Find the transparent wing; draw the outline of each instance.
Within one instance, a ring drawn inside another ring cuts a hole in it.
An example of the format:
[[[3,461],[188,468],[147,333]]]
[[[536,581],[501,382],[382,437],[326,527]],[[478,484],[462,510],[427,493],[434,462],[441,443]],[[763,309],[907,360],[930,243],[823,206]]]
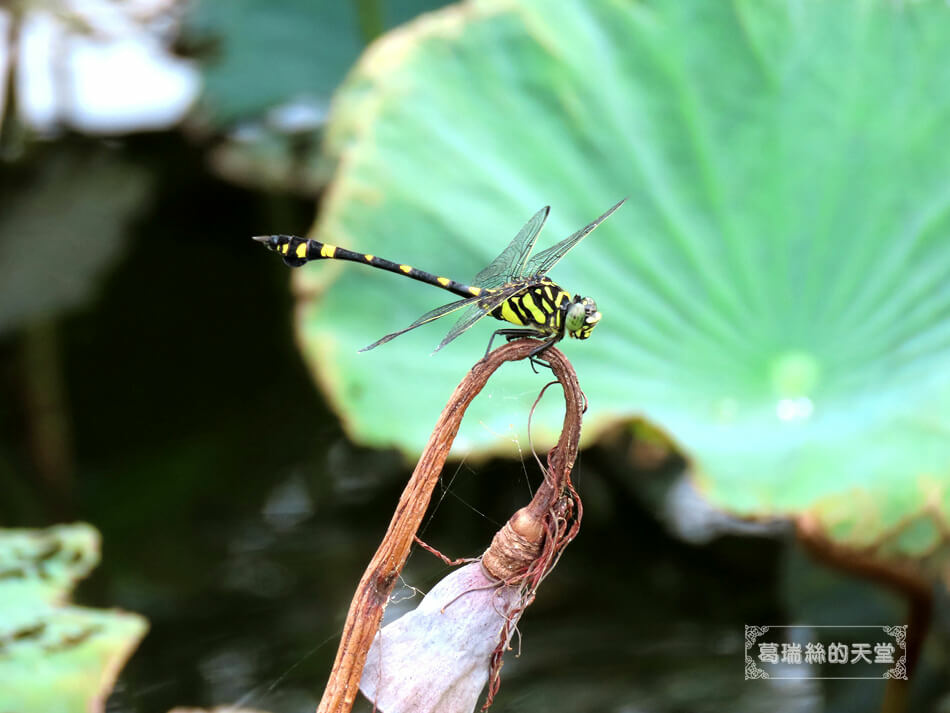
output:
[[[624,198],[591,223],[564,240],[532,257],[527,263],[523,272],[516,276],[517,278],[542,276],[548,273],[570,250],[616,210],[627,199]]]
[[[407,327],[396,332],[387,335],[370,345],[359,350],[361,352],[370,350],[422,325],[426,324],[448,314],[450,314],[467,306],[475,304],[482,298],[478,297],[473,297],[453,302],[442,306],[428,312]]]
[[[519,290],[515,289],[500,292],[492,295],[487,299],[483,299],[480,304],[471,305],[464,313],[434,351],[435,353],[462,334],[487,315],[510,296]]]
[[[538,235],[548,216],[551,207],[547,206],[537,212],[523,227],[507,247],[486,267],[473,278],[471,285],[487,288],[494,288],[511,281],[521,276],[528,256],[533,248]]]

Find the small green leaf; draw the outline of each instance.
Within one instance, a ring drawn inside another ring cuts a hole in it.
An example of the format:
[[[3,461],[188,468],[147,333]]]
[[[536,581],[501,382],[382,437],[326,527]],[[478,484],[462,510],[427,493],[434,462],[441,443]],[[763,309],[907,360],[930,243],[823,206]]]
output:
[[[93,713],[104,710],[106,698],[122,665],[137,645],[147,627],[145,620],[138,615],[117,611],[101,611],[62,604],[77,581],[88,574],[98,561],[99,535],[90,525],[78,524],[40,530],[0,530],[0,708],[5,713]]]

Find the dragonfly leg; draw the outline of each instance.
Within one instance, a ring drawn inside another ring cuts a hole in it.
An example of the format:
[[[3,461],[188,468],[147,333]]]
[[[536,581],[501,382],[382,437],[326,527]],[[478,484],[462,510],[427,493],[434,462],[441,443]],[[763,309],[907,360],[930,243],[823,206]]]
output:
[[[533,371],[537,373],[535,366],[540,366],[551,369],[550,364],[543,359],[537,356],[550,346],[558,342],[562,338],[560,334],[555,336],[547,340],[531,351],[529,355],[529,362],[531,363]]]
[[[561,337],[560,335],[556,335],[534,348],[529,355],[531,357],[535,356],[557,342],[560,341]]]
[[[537,368],[539,366],[543,368],[547,368],[551,369],[550,364],[542,359],[535,356],[529,356],[529,363],[532,369],[533,373],[538,374],[540,373]]]
[[[492,344],[496,336],[504,336],[509,343],[516,339],[526,337],[541,337],[545,335],[535,330],[527,329],[499,329],[493,333],[489,341],[485,354],[486,357],[491,350]]]
[[[508,343],[516,339],[529,337],[534,338],[541,338],[549,336],[536,330],[524,329],[501,329],[495,331],[491,337],[485,355],[487,356],[490,351],[495,337],[500,335],[505,337]],[[555,334],[554,336],[540,343],[532,350],[528,356],[531,367],[534,373],[538,373],[536,367],[538,366],[550,368],[549,364],[537,356],[547,348],[559,341],[563,336],[559,334]]]

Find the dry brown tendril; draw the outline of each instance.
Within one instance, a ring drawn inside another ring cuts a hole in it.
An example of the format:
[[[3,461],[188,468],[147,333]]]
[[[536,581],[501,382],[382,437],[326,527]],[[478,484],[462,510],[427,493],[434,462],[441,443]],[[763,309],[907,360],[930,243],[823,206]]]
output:
[[[522,339],[498,348],[476,363],[452,394],[400,498],[384,538],[360,580],[349,609],[335,661],[317,713],[349,713],[356,697],[368,650],[379,627],[383,611],[405,563],[467,407],[484,386],[492,373],[505,362],[525,359],[537,345],[536,340]],[[498,689],[501,658],[507,643],[512,623],[533,600],[538,586],[556,563],[565,546],[577,535],[582,513],[580,501],[570,479],[579,444],[582,416],[587,404],[572,366],[562,352],[551,346],[542,353],[564,391],[566,405],[564,422],[558,444],[548,453],[545,478],[529,505],[517,512],[497,535],[483,558],[483,566],[501,585],[521,585],[522,596],[516,610],[510,614],[492,658],[486,708]]]

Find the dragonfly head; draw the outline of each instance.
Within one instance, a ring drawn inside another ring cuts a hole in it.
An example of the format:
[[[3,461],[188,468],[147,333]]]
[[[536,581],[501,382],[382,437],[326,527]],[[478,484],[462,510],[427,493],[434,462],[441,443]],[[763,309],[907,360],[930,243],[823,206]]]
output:
[[[581,298],[579,295],[575,295],[574,300],[567,307],[565,318],[565,327],[570,337],[580,339],[587,339],[601,318],[601,314],[597,309],[595,301],[588,297]]]
[[[265,245],[270,250],[275,251],[279,249],[281,235],[270,235],[268,236],[254,236],[252,239]]]
[[[282,255],[284,263],[291,267],[298,267],[304,264],[308,261],[305,257],[301,257],[294,254],[297,249],[304,245],[305,240],[293,236],[281,235],[270,235],[268,236],[256,236],[252,239],[263,244],[271,251],[275,251]]]

